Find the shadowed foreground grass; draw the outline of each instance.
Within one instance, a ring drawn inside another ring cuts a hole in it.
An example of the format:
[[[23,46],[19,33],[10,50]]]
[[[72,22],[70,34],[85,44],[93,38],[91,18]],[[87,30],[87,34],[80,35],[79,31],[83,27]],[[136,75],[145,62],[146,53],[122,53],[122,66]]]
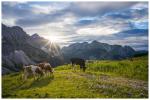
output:
[[[37,80],[33,80],[33,78],[28,79],[27,81],[23,81],[21,77],[21,73],[15,73],[3,76],[2,79],[2,97],[5,98],[148,98],[148,57],[147,56],[143,57],[138,57],[133,59],[133,61],[128,60],[116,61],[91,61],[86,64],[87,68],[87,70],[85,73],[79,70],[79,66],[76,71],[72,70],[70,65],[65,65],[55,68],[55,72],[53,76],[42,77]]]

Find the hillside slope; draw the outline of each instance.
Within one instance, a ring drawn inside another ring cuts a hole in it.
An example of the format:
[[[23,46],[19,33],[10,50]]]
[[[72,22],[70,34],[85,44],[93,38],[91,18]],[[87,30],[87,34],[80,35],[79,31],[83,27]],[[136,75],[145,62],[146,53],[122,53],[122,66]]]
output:
[[[6,75],[2,77],[2,97],[5,98],[148,98],[148,56],[143,56],[145,57],[136,57],[136,58],[117,61],[111,61],[107,60],[101,61],[88,61],[86,64],[87,68],[86,72],[83,72],[79,70],[79,66],[75,72],[71,67],[71,65],[66,65],[55,68],[54,76],[50,76],[42,77],[37,80],[33,80],[33,78],[31,78],[24,82],[21,78],[21,72],[12,74]]]

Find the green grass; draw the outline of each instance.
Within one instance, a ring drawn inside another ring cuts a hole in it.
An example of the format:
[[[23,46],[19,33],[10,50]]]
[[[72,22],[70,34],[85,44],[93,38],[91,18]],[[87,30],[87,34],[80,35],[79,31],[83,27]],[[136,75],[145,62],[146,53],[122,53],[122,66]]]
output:
[[[139,57],[133,58],[133,60],[132,61],[127,59],[128,60],[114,61],[93,61],[92,63],[88,63],[87,65],[88,69],[90,72],[92,71],[96,73],[96,72],[100,73],[98,72],[108,73],[113,75],[122,76],[129,78],[135,79],[146,80],[147,82],[148,78],[148,56],[143,56],[145,57]]]
[[[86,63],[87,68],[86,72],[81,71],[77,65],[77,70],[74,71],[71,66],[72,65],[65,65],[55,68],[54,76],[50,76],[42,77],[36,80],[32,78],[28,79],[27,81],[23,81],[21,72],[19,73],[15,73],[3,76],[2,79],[2,97],[5,98],[148,98],[148,58],[149,57],[146,56],[142,57],[138,57],[133,59],[133,61],[128,60],[116,61],[91,61],[90,63]]]

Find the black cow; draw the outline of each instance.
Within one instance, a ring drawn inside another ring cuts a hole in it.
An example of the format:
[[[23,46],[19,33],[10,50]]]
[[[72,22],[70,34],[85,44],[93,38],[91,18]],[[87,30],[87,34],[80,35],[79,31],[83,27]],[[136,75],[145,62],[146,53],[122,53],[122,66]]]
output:
[[[71,58],[70,60],[72,64],[73,68],[75,64],[76,65],[80,65],[80,69],[83,69],[84,73],[86,69],[85,64],[85,60],[80,58]]]

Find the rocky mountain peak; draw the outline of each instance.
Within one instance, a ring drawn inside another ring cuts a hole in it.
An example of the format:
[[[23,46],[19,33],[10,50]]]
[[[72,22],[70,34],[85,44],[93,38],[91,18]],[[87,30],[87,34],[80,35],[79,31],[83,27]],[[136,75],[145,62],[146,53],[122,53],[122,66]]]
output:
[[[94,44],[98,44],[101,43],[95,40],[90,43]]]
[[[8,72],[15,71],[19,71],[23,65],[33,64],[34,62],[37,63],[41,62],[46,61],[50,62],[53,67],[57,65],[60,65],[61,61],[61,60],[58,56],[60,55],[55,56],[54,54],[56,54],[56,49],[59,53],[59,47],[57,44],[54,46],[49,46],[52,44],[48,42],[50,41],[46,39],[45,39],[37,34],[33,34],[32,36],[29,36],[21,27],[17,26],[9,27],[3,24],[2,25],[2,47],[3,45],[2,52],[3,64],[2,64],[4,71],[3,69],[3,74],[7,73]],[[44,50],[40,48],[44,46],[45,47]],[[53,60],[57,61],[54,64]],[[19,66],[21,67],[16,67]]]
[[[42,38],[36,33],[34,33],[31,37],[31,38],[36,39]]]

